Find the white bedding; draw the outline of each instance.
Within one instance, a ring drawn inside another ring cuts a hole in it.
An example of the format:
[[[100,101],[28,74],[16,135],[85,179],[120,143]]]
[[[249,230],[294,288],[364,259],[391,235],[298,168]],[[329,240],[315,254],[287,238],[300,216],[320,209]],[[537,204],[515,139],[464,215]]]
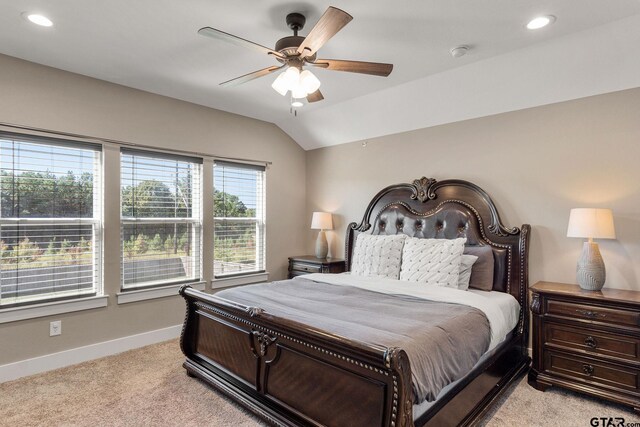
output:
[[[452,288],[432,286],[417,283],[379,277],[368,277],[356,276],[348,274],[328,274],[315,273],[302,276],[300,278],[342,286],[352,286],[376,292],[392,295],[405,295],[431,301],[461,304],[476,308],[482,311],[489,321],[491,332],[491,339],[488,352],[495,348],[517,324],[520,312],[520,305],[512,295],[501,292],[470,290],[465,291]]]
[[[500,341],[504,340],[505,336],[518,324],[520,313],[520,305],[514,296],[508,293],[495,291],[485,291],[472,289],[463,292],[469,292],[487,300],[491,304],[497,307],[502,311],[506,324],[506,331]]]

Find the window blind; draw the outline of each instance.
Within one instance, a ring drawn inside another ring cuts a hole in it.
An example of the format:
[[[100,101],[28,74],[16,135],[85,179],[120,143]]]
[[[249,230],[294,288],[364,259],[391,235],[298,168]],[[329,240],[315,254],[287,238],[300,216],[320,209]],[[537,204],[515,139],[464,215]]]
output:
[[[0,133],[0,306],[5,306],[90,295],[101,294],[101,242],[100,171],[101,157],[100,146],[56,139],[25,136],[17,134]]]
[[[158,153],[122,149],[121,154],[121,193],[122,285],[124,289],[140,287],[159,286],[168,284],[199,280],[201,276],[200,262],[201,252],[200,176],[201,159]]]
[[[261,272],[265,271],[265,168],[261,166],[227,162],[215,161],[214,169],[214,276],[218,278],[226,276]]]

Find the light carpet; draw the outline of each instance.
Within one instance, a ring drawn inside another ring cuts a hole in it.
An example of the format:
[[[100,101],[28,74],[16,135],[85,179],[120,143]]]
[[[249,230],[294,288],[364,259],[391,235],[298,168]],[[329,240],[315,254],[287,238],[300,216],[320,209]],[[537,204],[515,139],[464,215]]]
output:
[[[222,426],[245,427],[266,425],[245,410],[197,380],[188,377],[181,365],[183,358],[176,339],[139,349],[14,381],[0,384],[0,426]],[[591,417],[624,417],[626,422],[640,422],[640,417],[624,407],[603,402],[566,391],[552,388],[543,393],[531,388],[524,377],[501,397],[480,423],[484,426],[590,426]]]

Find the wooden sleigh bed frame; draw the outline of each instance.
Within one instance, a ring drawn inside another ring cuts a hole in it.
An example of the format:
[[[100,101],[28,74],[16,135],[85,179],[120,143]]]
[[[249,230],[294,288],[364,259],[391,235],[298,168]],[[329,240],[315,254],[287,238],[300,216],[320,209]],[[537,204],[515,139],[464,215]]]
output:
[[[297,426],[440,426],[473,424],[504,389],[528,367],[530,360],[527,354],[528,312],[528,244],[530,227],[506,228],[501,221],[496,207],[487,193],[474,184],[459,180],[438,181],[422,178],[410,184],[398,184],[383,189],[370,202],[360,224],[352,223],[348,226],[345,257],[348,271],[357,233],[367,231],[376,234],[404,234],[425,238],[446,238],[467,237],[469,245],[488,245],[493,249],[495,262],[494,291],[511,293],[520,304],[520,318],[517,326],[492,356],[479,365],[414,420],[412,397],[411,367],[405,352],[399,348],[387,348],[351,340],[286,319],[273,316],[257,307],[247,307],[184,286],[179,292],[186,299],[187,311],[180,343],[186,359],[183,365],[189,375],[199,378],[274,425]]]

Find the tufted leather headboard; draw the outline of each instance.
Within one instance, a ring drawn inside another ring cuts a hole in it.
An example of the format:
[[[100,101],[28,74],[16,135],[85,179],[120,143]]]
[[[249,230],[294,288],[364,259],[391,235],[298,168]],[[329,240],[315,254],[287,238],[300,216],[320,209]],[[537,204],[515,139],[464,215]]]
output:
[[[390,186],[380,191],[370,202],[360,224],[351,223],[347,229],[345,257],[347,271],[351,266],[351,256],[357,234],[363,232],[369,232],[373,234],[396,234],[403,233],[411,237],[426,238],[443,238],[452,239],[466,236],[468,245],[487,245],[493,249],[495,264],[493,290],[512,294],[519,301],[521,308],[521,316],[517,331],[525,336],[528,330],[528,316],[524,316],[528,309],[528,252],[530,225],[526,224],[519,228],[509,228],[503,225],[495,205],[487,193],[475,184],[460,180],[437,181],[423,177],[410,184],[399,184]]]

